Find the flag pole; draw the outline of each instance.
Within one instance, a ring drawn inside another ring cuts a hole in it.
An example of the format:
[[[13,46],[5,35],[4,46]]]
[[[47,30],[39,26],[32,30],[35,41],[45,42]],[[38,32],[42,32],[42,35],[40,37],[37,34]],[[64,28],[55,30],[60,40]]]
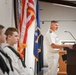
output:
[[[25,56],[26,52],[25,54],[26,50],[25,52],[26,49],[24,47],[24,64],[25,62]]]
[[[17,0],[15,0],[13,1],[14,7],[14,18],[15,22],[15,26],[18,30],[18,25],[17,20],[18,16],[17,18]]]

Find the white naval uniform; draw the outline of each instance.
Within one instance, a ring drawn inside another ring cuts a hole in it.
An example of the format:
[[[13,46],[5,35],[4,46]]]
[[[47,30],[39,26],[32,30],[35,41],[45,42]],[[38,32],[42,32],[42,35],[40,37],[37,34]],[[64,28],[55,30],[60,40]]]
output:
[[[59,56],[59,49],[55,49],[51,47],[51,45],[52,43],[59,44],[59,42],[57,36],[53,31],[49,30],[48,31],[44,37],[44,50],[48,51],[47,52],[47,57],[48,69],[48,73],[47,71],[46,75],[57,75],[58,66]]]
[[[3,49],[5,53],[6,52],[8,55],[8,57],[9,55],[12,60],[12,64],[14,71],[14,73],[12,74],[17,75],[29,75],[27,69],[28,68],[24,68],[21,62],[21,61],[17,55],[16,57],[16,55],[11,49],[10,51],[10,47],[9,49],[6,45]]]

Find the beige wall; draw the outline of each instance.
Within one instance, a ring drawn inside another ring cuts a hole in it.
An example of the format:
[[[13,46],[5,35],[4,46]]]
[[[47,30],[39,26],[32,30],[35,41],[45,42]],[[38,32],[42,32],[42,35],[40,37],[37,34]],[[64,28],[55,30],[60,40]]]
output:
[[[56,20],[60,21],[59,24],[59,29],[57,33],[59,37],[60,40],[73,40],[73,39],[68,33],[64,33],[64,31],[69,31],[76,37],[75,33],[76,31],[76,8],[70,7],[68,7],[64,6],[66,7],[57,5],[50,3],[42,2],[38,3],[40,4],[40,9],[44,9],[42,10],[40,10],[40,14],[41,26],[42,34],[44,35],[46,32],[50,25],[50,21],[52,20]],[[44,24],[42,24],[42,21],[44,21]]]
[[[13,12],[14,14],[13,7],[13,0],[0,0],[0,24],[4,25],[6,28],[10,26],[15,26],[14,23],[14,16]]]

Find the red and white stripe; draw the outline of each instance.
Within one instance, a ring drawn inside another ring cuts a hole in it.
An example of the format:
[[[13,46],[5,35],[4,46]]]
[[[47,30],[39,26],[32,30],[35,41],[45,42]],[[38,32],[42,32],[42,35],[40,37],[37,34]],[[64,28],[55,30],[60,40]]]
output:
[[[20,0],[22,1],[21,4],[22,2],[21,6],[22,4],[21,9],[21,13],[20,20],[19,29],[18,27],[20,34],[19,44],[20,43],[27,44],[28,33],[29,28],[32,24],[35,19],[35,7],[34,0]],[[23,51],[23,49],[21,49],[20,52],[21,54]],[[29,45],[27,45],[27,46],[28,46]]]

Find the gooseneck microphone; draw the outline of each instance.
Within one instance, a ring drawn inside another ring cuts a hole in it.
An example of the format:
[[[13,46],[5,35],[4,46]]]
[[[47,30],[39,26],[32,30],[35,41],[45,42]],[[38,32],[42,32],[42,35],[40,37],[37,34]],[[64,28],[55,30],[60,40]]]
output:
[[[70,34],[73,38],[75,41],[76,44],[76,39],[75,38],[72,34],[71,32],[67,31],[64,32],[70,33]]]

